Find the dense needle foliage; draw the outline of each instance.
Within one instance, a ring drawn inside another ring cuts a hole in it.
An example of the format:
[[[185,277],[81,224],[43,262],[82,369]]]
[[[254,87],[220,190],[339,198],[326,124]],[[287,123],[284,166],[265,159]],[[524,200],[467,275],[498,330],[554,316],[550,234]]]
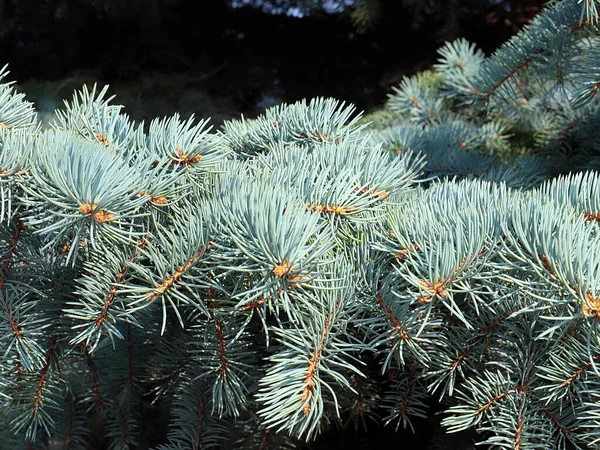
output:
[[[214,133],[206,121],[175,116],[135,125],[103,90],[83,88],[56,115],[49,130],[40,129],[34,108],[5,81],[0,87],[0,448],[88,449],[94,441],[98,448],[129,449],[150,441],[156,449],[239,448],[290,448],[315,439],[328,427],[380,423],[411,428],[413,419],[426,417],[433,397],[446,409],[442,424],[448,432],[469,431],[463,449],[481,443],[488,448],[540,449],[595,448],[600,441],[600,334],[600,174],[594,170],[598,164],[598,3],[567,0],[555,3],[489,58],[462,39],[443,46],[436,70],[405,79],[393,92],[385,109],[365,120],[349,105],[323,98],[270,108],[257,119],[226,122],[222,130]],[[147,414],[155,406],[169,414],[168,425]],[[443,439],[431,445],[444,449]]]

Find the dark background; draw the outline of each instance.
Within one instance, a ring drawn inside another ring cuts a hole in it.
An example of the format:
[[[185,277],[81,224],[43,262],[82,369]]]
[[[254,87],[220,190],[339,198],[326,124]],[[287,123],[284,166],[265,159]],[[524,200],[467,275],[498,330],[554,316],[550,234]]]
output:
[[[379,8],[379,20],[366,32],[358,32],[349,17],[350,8],[337,14],[326,13],[317,0],[0,0],[0,64],[9,63],[10,77],[42,109],[60,106],[59,98],[70,97],[72,91],[85,83],[111,84],[128,113],[138,120],[180,111],[182,115],[213,116],[218,121],[241,114],[252,118],[266,106],[318,96],[331,96],[356,104],[359,110],[371,110],[383,104],[391,86],[397,84],[403,76],[431,66],[435,61],[437,48],[446,40],[462,37],[474,42],[489,54],[529,20],[543,4],[544,0],[416,0],[416,7],[403,6],[404,0],[374,0]],[[301,18],[269,13],[273,4],[282,10],[298,1],[317,3]],[[263,5],[233,8],[230,1]],[[337,0],[351,4],[355,0]]]

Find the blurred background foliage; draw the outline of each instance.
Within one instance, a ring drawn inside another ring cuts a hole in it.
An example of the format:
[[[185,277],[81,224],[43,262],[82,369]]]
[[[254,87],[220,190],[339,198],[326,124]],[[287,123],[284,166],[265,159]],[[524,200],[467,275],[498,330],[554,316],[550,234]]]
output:
[[[242,114],[252,118],[269,106],[317,96],[332,96],[356,104],[360,110],[371,111],[383,104],[392,85],[398,84],[402,77],[430,67],[436,59],[436,50],[444,41],[463,36],[489,53],[529,21],[544,4],[544,0],[137,0],[0,0],[0,63],[9,63],[12,79],[20,80],[19,88],[37,105],[43,122],[62,101],[83,84],[109,84],[133,119],[137,121],[179,112],[184,116],[212,117],[214,123]]]

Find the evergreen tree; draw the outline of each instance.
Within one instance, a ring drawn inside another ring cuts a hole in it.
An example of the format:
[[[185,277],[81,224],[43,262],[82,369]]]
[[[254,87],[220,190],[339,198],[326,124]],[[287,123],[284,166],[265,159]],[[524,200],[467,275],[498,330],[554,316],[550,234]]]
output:
[[[130,449],[151,441],[156,449],[239,448],[290,448],[315,439],[328,427],[377,422],[408,428],[416,418],[428,417],[432,396],[446,409],[442,423],[447,432],[469,431],[461,448],[565,449],[598,447],[600,407],[600,280],[599,267],[600,177],[598,165],[598,1],[557,1],[489,58],[462,39],[442,46],[436,71],[404,79],[381,112],[365,120],[351,106],[323,97],[271,108],[255,120],[232,120],[214,134],[206,121],[176,116],[151,121],[148,128],[132,122],[103,90],[83,88],[58,112],[50,130],[40,130],[33,106],[6,81],[0,87],[0,248],[0,448],[86,449],[91,448]],[[430,448],[445,448],[441,437]]]

